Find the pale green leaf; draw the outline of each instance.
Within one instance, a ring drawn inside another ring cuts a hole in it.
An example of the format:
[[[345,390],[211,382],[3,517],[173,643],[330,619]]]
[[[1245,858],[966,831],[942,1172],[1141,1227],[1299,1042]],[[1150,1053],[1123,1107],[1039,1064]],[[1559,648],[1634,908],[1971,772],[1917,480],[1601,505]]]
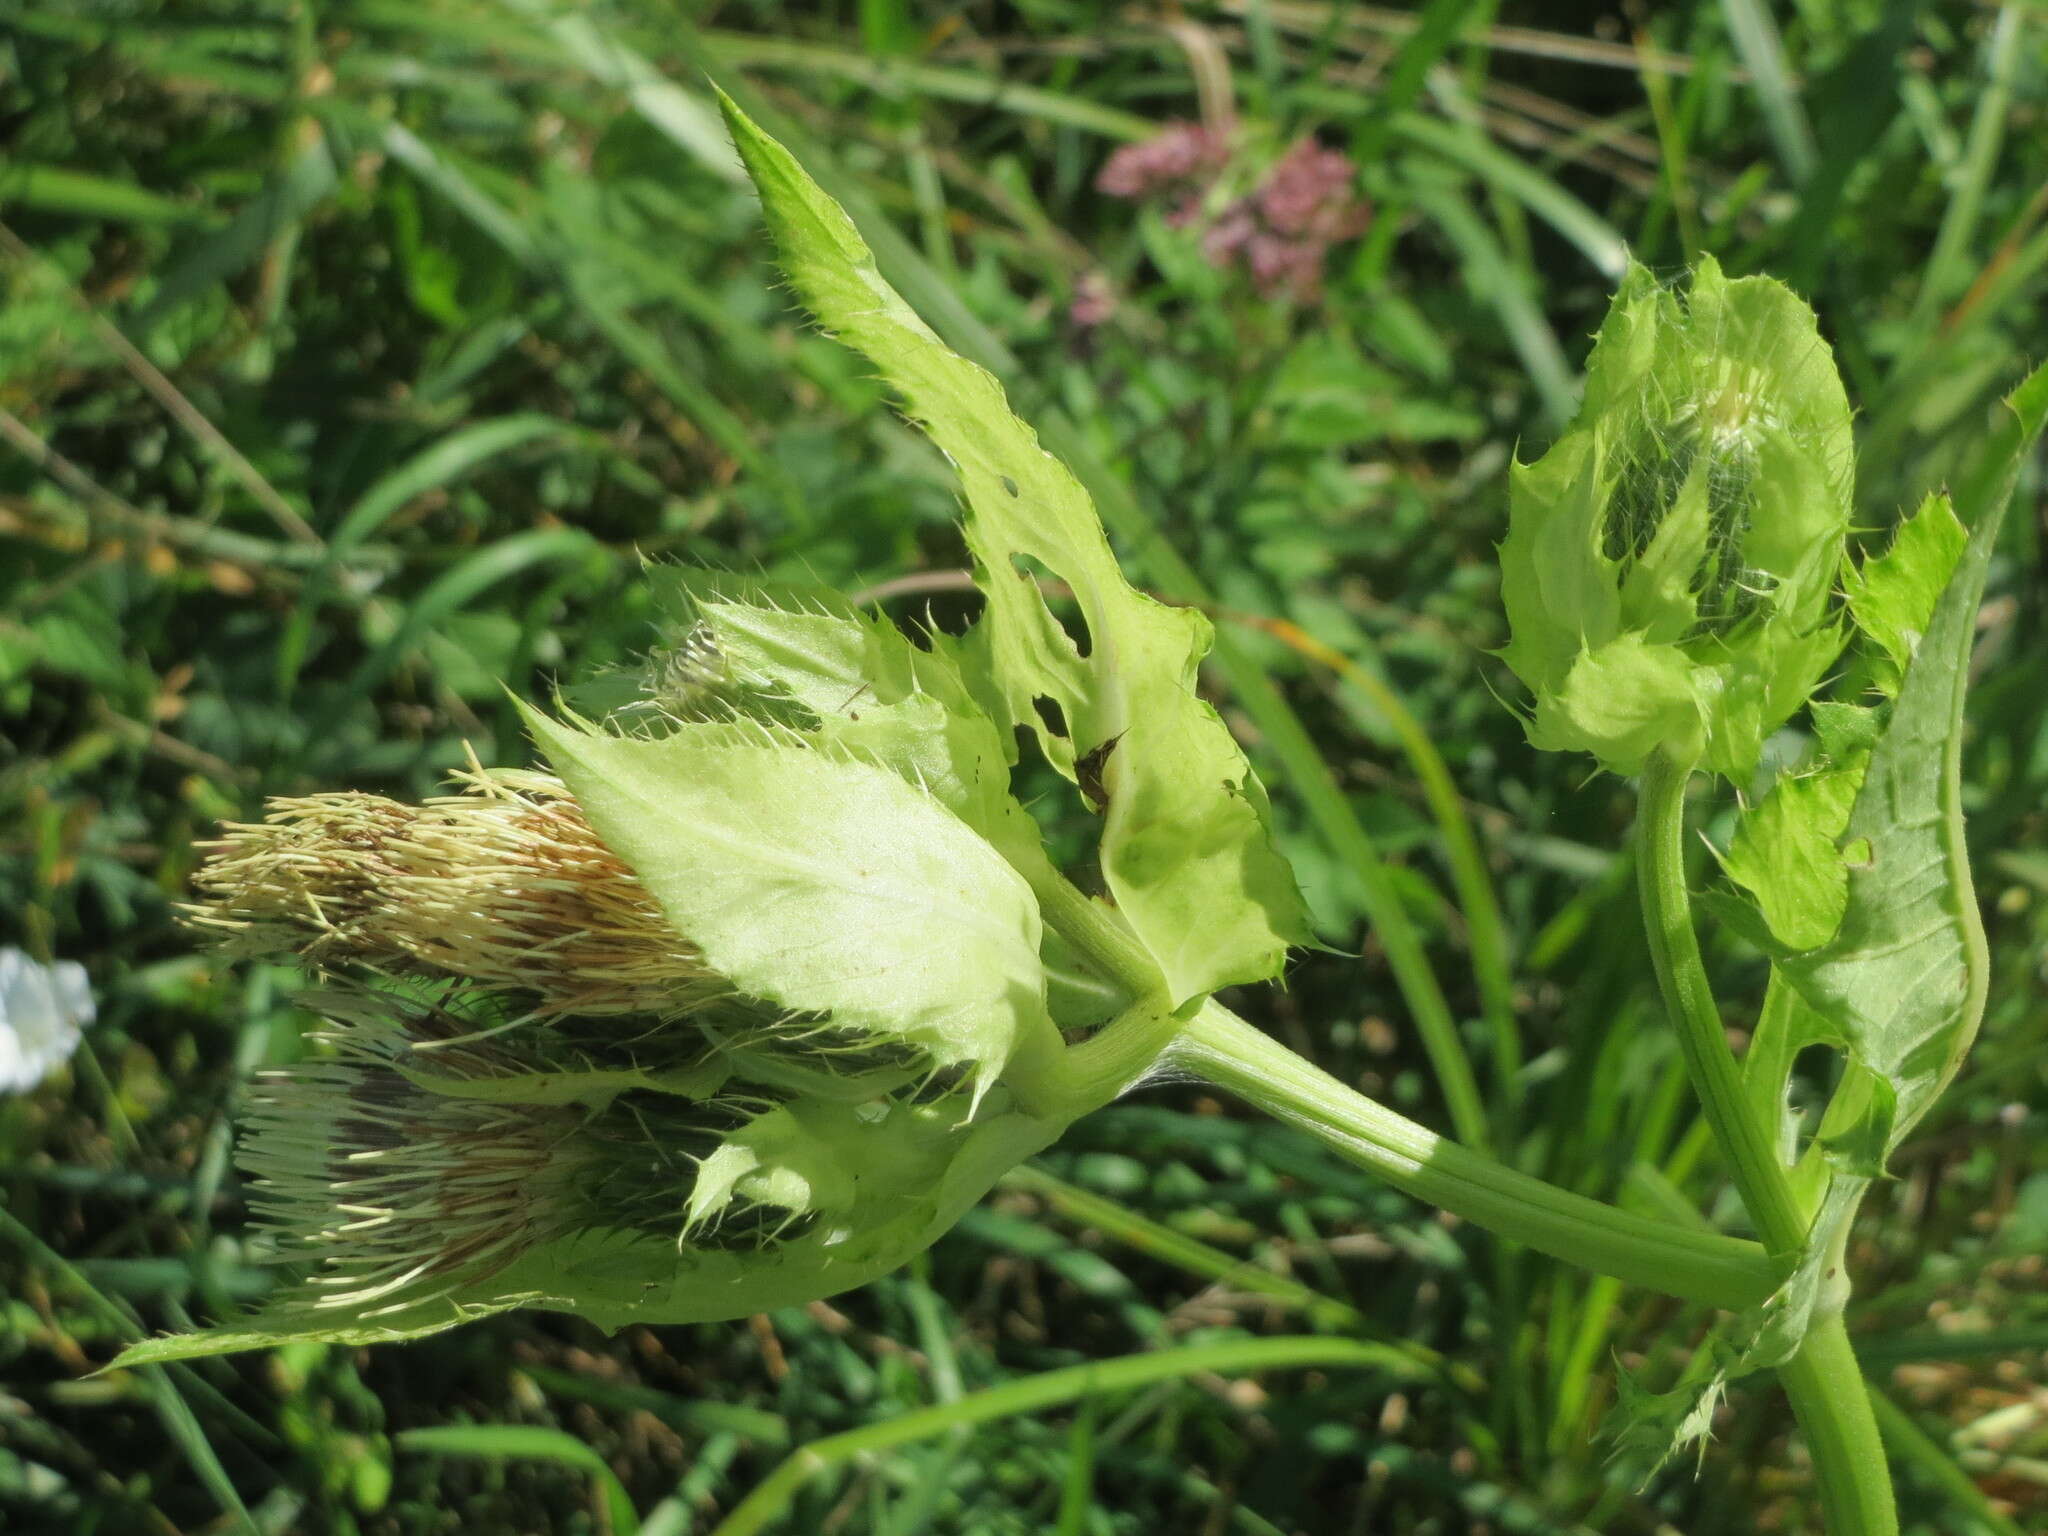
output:
[[[1837,842],[1845,827],[1862,777],[1863,763],[1860,757],[1848,764],[1780,778],[1762,800],[1743,817],[1721,863],[1730,877],[1750,891],[1773,935],[1787,948],[1805,950],[1824,944],[1839,928],[1848,897],[1848,870]]]
[[[683,576],[683,606],[702,665],[720,668],[713,695],[763,719],[786,722],[883,766],[926,791],[986,838],[1033,883],[1048,869],[1036,824],[1010,792],[1008,745],[1003,733],[970,692],[950,643],[936,634],[921,648],[883,617],[860,612],[828,589],[767,585],[722,575],[695,573]]]
[[[531,1297],[509,1297],[494,1303],[459,1306],[443,1301],[398,1321],[372,1322],[347,1313],[323,1313],[301,1306],[281,1307],[220,1327],[147,1339],[128,1347],[106,1368],[116,1369],[269,1348],[295,1341],[363,1346],[406,1342],[522,1305]]]
[[[1797,1265],[1780,1287],[1757,1310],[1738,1319],[1736,1356],[1729,1366],[1730,1378],[1779,1365],[1793,1358],[1815,1321],[1839,1315],[1851,1291],[1842,1264],[1842,1249],[1850,1223],[1871,1179],[1846,1173],[1833,1178],[1812,1221]]]
[[[1722,1329],[1711,1330],[1692,1354],[1680,1379],[1662,1393],[1645,1388],[1624,1365],[1616,1364],[1616,1400],[1601,1427],[1600,1438],[1612,1445],[1614,1459],[1627,1463],[1640,1487],[1673,1456],[1690,1447],[1703,1460],[1714,1417],[1726,1392],[1728,1347]]]
[[[1538,696],[1561,686],[1580,654],[1611,642],[1621,631],[1621,612],[1616,563],[1605,556],[1605,504],[1595,432],[1572,432],[1534,463],[1510,466],[1510,516],[1507,535],[1499,550],[1502,598],[1512,631],[1501,657]]]
[[[1809,708],[1815,736],[1823,754],[1833,762],[1841,763],[1865,753],[1874,746],[1883,729],[1884,713],[1867,706],[1818,699]]]
[[[588,732],[527,710],[528,723],[600,838],[631,866],[678,930],[740,991],[800,1013],[828,1014],[836,1026],[913,1043],[939,1065],[967,1067],[979,1086],[994,1080],[1022,1040],[1051,1031],[1038,955],[1041,920],[1030,888],[990,845],[944,806],[880,765],[776,737],[763,727],[694,726],[661,738],[631,738]]]
[[[1961,805],[1963,710],[1976,618],[1995,541],[2020,464],[2048,414],[2048,369],[2035,373],[2011,398],[2007,419],[1956,498],[1974,520],[1967,545],[1932,612],[1868,767],[1840,844],[1849,871],[1847,900],[1839,929],[1824,946],[1782,962],[1785,974],[1845,1036],[1852,1062],[1889,1082],[1896,1098],[1896,1118],[1885,1143],[1893,1148],[1951,1078],[1976,1032],[1984,1001],[1989,961],[1968,865]]]
[[[888,1112],[925,1122],[914,1130],[898,1124],[885,1147],[875,1138],[854,1149],[866,1167],[839,1169],[837,1207],[785,1232],[768,1246],[696,1247],[669,1239],[591,1232],[532,1251],[463,1298],[517,1292],[521,1304],[576,1313],[602,1326],[721,1321],[803,1304],[868,1283],[900,1266],[949,1230],[1001,1175],[1056,1140],[1069,1122],[1062,1116],[1040,1118],[1021,1112],[1006,1085],[993,1088],[971,1122],[957,1111],[957,1098],[935,1104],[895,1105]],[[791,1144],[753,1149],[765,1165],[775,1165],[750,1196],[795,1194],[794,1179],[836,1181],[818,1157],[799,1157]],[[678,1189],[678,1225],[684,1192]],[[848,1206],[847,1191],[861,1191]]]
[[[1745,1094],[1759,1118],[1774,1129],[1778,1161],[1791,1171],[1794,1194],[1802,1209],[1814,1209],[1823,1193],[1829,1171],[1824,1159],[1800,1158],[1799,1132],[1804,1116],[1790,1101],[1791,1073],[1800,1052],[1815,1042],[1839,1048],[1845,1043],[1834,1027],[1805,1001],[1796,988],[1774,973],[1741,1066]],[[1754,918],[1754,910],[1731,897],[1728,903]]]
[[[689,1234],[715,1226],[735,1205],[773,1208],[790,1216],[820,1216],[854,1229],[886,1219],[905,1198],[921,1199],[943,1177],[948,1157],[965,1126],[950,1107],[874,1101],[860,1104],[798,1098],[753,1115],[704,1158],[691,1185],[684,1231]]]
[[[1799,1263],[1775,1292],[1756,1308],[1721,1321],[1696,1348],[1679,1382],[1665,1393],[1647,1392],[1621,1371],[1618,1381],[1621,1390],[1603,1431],[1621,1454],[1636,1458],[1645,1478],[1675,1454],[1690,1449],[1703,1456],[1715,1413],[1731,1384],[1756,1372],[1782,1365],[1796,1354],[1814,1322],[1839,1314],[1850,1293],[1840,1265],[1840,1245],[1869,1180],[1840,1176],[1832,1184],[1813,1223]]]
[[[1885,553],[1867,558],[1846,583],[1849,604],[1857,624],[1882,650],[1889,665],[1878,668],[1877,679],[1886,692],[1894,694],[1932,617],[1938,600],[1964,551],[1968,535],[1946,496],[1930,495],[1916,512],[1900,525]]]
[[[996,1086],[969,1122],[956,1095],[930,1103],[891,1106],[891,1127],[838,1149],[857,1166],[831,1167],[824,1159],[768,1137],[756,1151],[762,1165],[780,1163],[749,1195],[791,1194],[795,1177],[833,1184],[836,1206],[765,1246],[695,1247],[666,1238],[599,1228],[579,1231],[527,1251],[501,1270],[456,1292],[365,1317],[345,1309],[322,1310],[294,1300],[227,1326],[144,1341],[122,1353],[116,1367],[268,1348],[296,1340],[360,1345],[405,1342],[520,1306],[574,1313],[610,1330],[628,1325],[722,1321],[804,1304],[864,1285],[900,1266],[943,1234],[1008,1171],[1058,1138],[1069,1123],[1064,1116],[1037,1117],[1022,1111],[1007,1086]],[[676,1222],[682,1228],[688,1191],[678,1184]]]
[[[1869,1181],[1885,1176],[1885,1161],[1890,1151],[1889,1138],[1897,1119],[1897,1093],[1889,1079],[1877,1075],[1852,1061],[1846,1068],[1842,1080],[1828,1104],[1823,1122],[1804,1158],[1810,1171],[1815,1165]]]
[[[1761,628],[1758,648],[1723,664],[1705,666],[1696,674],[1707,720],[1707,766],[1736,785],[1746,784],[1753,775],[1765,741],[1799,710],[1841,651],[1844,637],[1842,627],[1831,622],[1798,634],[1792,621],[1779,615]]]
[[[968,509],[966,534],[987,600],[982,649],[1005,726],[1028,729],[1062,773],[1099,785],[1105,801],[1099,863],[1121,913],[1156,961],[1176,1004],[1228,984],[1272,977],[1307,929],[1291,873],[1271,842],[1264,793],[1218,715],[1195,692],[1196,668],[1211,639],[1208,621],[1196,611],[1166,607],[1134,591],[1123,578],[1085,490],[1012,413],[996,379],[948,349],[886,283],[854,225],[782,148],[726,100],[727,122],[755,184],[791,284],[819,320],[874,363],[958,472]],[[1071,638],[1052,615],[1036,583],[1044,573],[1073,591],[1086,640]]]

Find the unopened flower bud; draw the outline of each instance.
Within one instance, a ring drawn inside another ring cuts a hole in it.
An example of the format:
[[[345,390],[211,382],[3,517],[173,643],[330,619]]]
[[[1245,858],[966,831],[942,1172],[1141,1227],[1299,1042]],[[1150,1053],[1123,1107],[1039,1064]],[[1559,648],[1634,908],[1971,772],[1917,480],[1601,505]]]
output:
[[[1764,738],[1803,704],[1842,645],[1830,608],[1852,505],[1852,442],[1847,400],[1809,308],[1771,279],[1727,280],[1709,257],[1681,297],[1635,265],[1615,299],[1589,363],[1584,401],[1568,432],[1539,460],[1513,469],[1509,534],[1501,549],[1503,596],[1513,634],[1503,656],[1536,696],[1529,737],[1539,748],[1589,751],[1615,772],[1633,772],[1656,749],[1706,762],[1736,779],[1753,767]]]

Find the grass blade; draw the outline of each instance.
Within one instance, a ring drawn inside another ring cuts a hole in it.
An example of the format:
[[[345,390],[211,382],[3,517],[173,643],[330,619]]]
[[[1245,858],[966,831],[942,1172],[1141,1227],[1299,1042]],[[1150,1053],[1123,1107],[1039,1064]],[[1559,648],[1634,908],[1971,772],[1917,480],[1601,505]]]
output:
[[[555,418],[537,413],[522,413],[471,423],[440,438],[378,479],[353,503],[336,526],[331,539],[331,556],[338,560],[378,531],[389,518],[418,497],[447,485],[493,459],[544,437],[574,435],[577,429]]]
[[[1779,160],[1791,182],[1801,185],[1812,174],[1817,157],[1813,132],[1786,65],[1782,44],[1775,21],[1759,0],[1722,0],[1722,9],[1737,52],[1751,77]]]
[[[1082,98],[1025,85],[973,71],[918,64],[898,58],[881,58],[787,38],[705,30],[697,34],[698,43],[720,64],[836,75],[890,95],[913,91],[936,98],[1003,109],[1120,140],[1135,141],[1150,137],[1160,126],[1154,119],[1106,107]],[[757,105],[735,94],[753,117]],[[836,198],[844,200],[837,187],[827,186]],[[787,137],[780,127],[776,136]]]
[[[563,1431],[541,1426],[491,1425],[459,1425],[418,1428],[401,1432],[394,1438],[401,1448],[433,1454],[505,1459],[520,1458],[554,1461],[591,1474],[596,1498],[612,1536],[637,1536],[641,1525],[627,1491],[606,1461],[587,1444]]]
[[[230,279],[254,263],[279,235],[295,227],[339,185],[335,164],[324,139],[316,134],[280,174],[267,180],[261,191],[231,217],[227,224],[197,243],[168,271],[146,305],[127,327],[140,344],[171,312],[212,285]]]
[[[1058,1214],[1091,1228],[1154,1259],[1239,1291],[1260,1295],[1297,1309],[1315,1326],[1336,1331],[1360,1331],[1368,1325],[1365,1316],[1349,1304],[1322,1294],[1289,1276],[1279,1274],[1195,1239],[1098,1195],[1075,1186],[1032,1164],[1016,1167],[999,1182],[1003,1187],[1039,1196]],[[1433,1352],[1408,1345],[1415,1366],[1434,1370],[1442,1361]]]
[[[1393,131],[1398,138],[1475,175],[1493,189],[1520,203],[1575,246],[1604,278],[1617,280],[1627,264],[1627,241],[1614,227],[1571,193],[1478,133],[1413,112],[1398,120]]]
[[[180,1448],[199,1479],[225,1511],[236,1517],[244,1530],[256,1536],[256,1526],[195,1414],[165,1369],[145,1367],[138,1371],[169,1436]],[[31,1261],[63,1279],[120,1337],[134,1342],[143,1339],[145,1331],[123,1307],[104,1296],[70,1263],[23,1226],[4,1206],[0,1206],[0,1234],[26,1253]]]
[[[1576,409],[1578,386],[1576,372],[1567,360],[1560,341],[1530,289],[1525,272],[1516,267],[1461,190],[1421,175],[1410,180],[1410,196],[1432,218],[1461,257],[1467,280],[1475,294],[1492,305],[1543,404],[1545,414],[1553,428],[1561,430]]]
[[[1045,1372],[974,1393],[954,1403],[941,1404],[815,1441],[793,1453],[713,1531],[712,1536],[752,1536],[786,1514],[795,1495],[812,1476],[859,1457],[873,1455],[953,1430],[1059,1406],[1095,1395],[1123,1391],[1201,1373],[1221,1374],[1306,1367],[1385,1369],[1388,1363],[1385,1346],[1321,1337],[1285,1336],[1194,1345]]]
[[[1067,1468],[1062,1486],[1055,1536],[1085,1536],[1094,1502],[1096,1406],[1094,1397],[1085,1398],[1075,1419],[1069,1439]]]
[[[1986,82],[1971,119],[1962,162],[1955,170],[1950,198],[1926,262],[1908,323],[1909,331],[1922,335],[1933,325],[1939,307],[1961,289],[1968,266],[1966,251],[1996,167],[2011,106],[2022,33],[2022,11],[2009,4],[2001,9],[1990,43]]]
[[[23,207],[46,213],[62,213],[121,223],[153,225],[214,221],[216,214],[202,205],[180,201],[126,182],[63,167],[17,162],[0,174],[0,207]]]
[[[435,580],[407,608],[396,630],[361,662],[343,693],[346,698],[367,694],[404,660],[434,625],[498,583],[533,565],[591,559],[601,547],[583,530],[565,527],[533,529],[512,535],[470,555]]]
[[[1955,1513],[1967,1517],[1970,1524],[1963,1527],[1983,1536],[2025,1536],[2020,1526],[1997,1511],[1976,1481],[1939,1442],[1922,1430],[1917,1422],[1882,1391],[1871,1390],[1870,1397],[1882,1436],[1896,1457],[1937,1487],[1950,1502]]]

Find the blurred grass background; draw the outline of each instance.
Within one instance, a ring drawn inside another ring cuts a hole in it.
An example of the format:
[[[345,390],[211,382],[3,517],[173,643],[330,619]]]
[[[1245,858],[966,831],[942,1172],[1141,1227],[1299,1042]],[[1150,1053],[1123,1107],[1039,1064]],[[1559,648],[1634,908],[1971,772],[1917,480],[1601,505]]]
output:
[[[1660,1016],[1617,846],[1626,788],[1525,749],[1487,650],[1503,640],[1492,562],[1509,459],[1555,434],[1625,250],[1671,274],[1701,252],[1791,281],[1816,304],[1859,409],[1866,522],[1876,532],[1941,476],[2048,333],[2048,17],[2026,5],[1734,0],[1666,6],[1432,4],[1414,11],[1320,1],[695,4],[650,0],[0,0],[0,941],[88,965],[101,1013],[69,1071],[0,1104],[0,1527],[13,1531],[557,1532],[708,1529],[795,1446],[1078,1363],[1292,1332],[1383,1342],[1366,1364],[1218,1375],[1199,1354],[1148,1385],[936,1433],[805,1482],[785,1528],[809,1532],[1808,1532],[1816,1527],[1786,1410],[1770,1389],[1739,1389],[1703,1462],[1644,1479],[1596,1438],[1620,1366],[1661,1388],[1706,1319],[1460,1231],[1284,1133],[1188,1091],[1152,1090],[1086,1123],[907,1273],[831,1303],[729,1326],[597,1332],[569,1318],[522,1313],[378,1353],[304,1346],[175,1371],[89,1376],[125,1336],[225,1315],[271,1282],[246,1256],[232,1117],[251,1072],[299,1052],[294,973],[220,968],[174,922],[198,838],[273,794],[342,786],[421,796],[463,758],[525,760],[506,698],[631,659],[649,643],[639,563],[671,557],[875,589],[899,613],[964,614],[950,478],[853,359],[792,315],[701,83],[716,73],[854,209],[901,289],[1083,470],[1137,581],[1214,607],[1232,653],[1209,681],[1261,764],[1327,941],[1250,1009],[1294,1047],[1433,1126],[1471,1118],[1434,1076],[1417,1020],[1464,1033],[1502,1155],[1591,1195],[1735,1219]],[[2048,1529],[2047,633],[2039,493],[2029,483],[1993,580],[1967,753],[1972,829],[1997,970],[1978,1054],[1857,1229],[1855,1329],[1896,1450],[1914,1532]],[[1098,191],[1103,164],[1173,122],[1236,125],[1221,188],[1246,192],[1304,136],[1348,157],[1371,223],[1327,252],[1317,292],[1274,293],[1151,201]],[[1731,1000],[1755,996],[1750,961],[1720,954]]]

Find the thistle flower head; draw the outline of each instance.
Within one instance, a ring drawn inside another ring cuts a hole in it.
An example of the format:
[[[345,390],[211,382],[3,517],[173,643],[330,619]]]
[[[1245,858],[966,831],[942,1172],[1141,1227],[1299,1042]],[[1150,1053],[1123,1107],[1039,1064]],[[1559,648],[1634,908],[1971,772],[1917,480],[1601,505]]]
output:
[[[196,878],[195,925],[218,932],[229,954],[294,953],[319,967],[359,966],[382,973],[456,976],[533,995],[536,1016],[682,1013],[731,993],[686,939],[677,935],[633,873],[603,844],[559,781],[543,774],[475,769],[463,777],[463,792],[415,806],[353,791],[273,800],[263,823],[230,825]]]
[[[539,1245],[605,1219],[596,1151],[600,1142],[577,1107],[543,1108],[454,1097],[421,1087],[398,1072],[349,1063],[321,1063],[278,1076],[255,1096],[238,1162],[258,1181],[252,1208],[276,1238],[278,1260],[311,1265],[309,1309],[369,1318],[418,1306],[485,1280]]]
[[[616,1074],[543,1071],[532,1032],[480,1034],[442,999],[343,986],[311,997],[331,1021],[320,1037],[334,1055],[268,1077],[254,1101],[238,1161],[257,1180],[253,1209],[275,1238],[275,1259],[311,1265],[305,1308],[368,1318],[411,1310],[486,1284],[509,1265],[548,1244],[594,1230],[639,1233],[674,1232],[694,1164],[739,1117],[723,1105],[625,1085]]]
[[[785,969],[820,942],[804,925],[745,920],[725,901],[657,866],[652,883],[607,843],[582,803],[557,778],[471,768],[459,793],[415,806],[364,794],[333,794],[275,802],[264,823],[230,828],[199,876],[195,921],[238,953],[293,954],[331,978],[305,1001],[324,1017],[318,1058],[270,1077],[254,1103],[240,1155],[276,1257],[308,1272],[264,1323],[279,1332],[391,1338],[510,1304],[555,1305],[596,1317],[684,1320],[735,1315],[856,1285],[922,1247],[1007,1164],[1056,1134],[1057,1122],[1022,1114],[1001,1082],[1014,1004],[969,1033],[948,1018],[954,989],[938,985],[939,1012],[865,1006],[872,987],[901,988],[893,967],[856,968],[850,989],[753,996],[685,933],[703,920],[725,960],[750,975],[757,944]],[[819,754],[776,727],[666,711],[671,736],[604,736],[614,751],[669,762],[703,739],[732,754],[733,794],[756,772],[798,769],[801,783],[856,779],[844,813],[866,822],[872,794],[911,796],[918,815],[939,815],[895,775],[866,762]],[[851,847],[816,874],[847,906],[802,908],[821,922],[904,894],[864,872],[870,857]],[[797,832],[768,857],[805,868],[819,840]],[[605,799],[636,770],[623,760],[589,781]],[[626,839],[640,865],[675,838],[644,842]]]
[[[1614,771],[1633,772],[1655,749],[1698,758],[1734,779],[1748,774],[1766,737],[1803,704],[1843,644],[1830,608],[1852,506],[1851,435],[1846,397],[1810,311],[1783,286],[1763,278],[1728,280],[1708,258],[1681,296],[1634,266],[1613,303],[1590,360],[1583,403],[1569,430],[1538,461],[1515,466],[1510,485],[1510,529],[1501,551],[1503,596],[1513,634],[1502,655],[1536,696],[1528,734],[1538,748],[1589,751]]]
[[[305,1283],[271,1311],[279,1331],[373,1327],[398,1333],[445,1325],[476,1310],[523,1302],[658,1321],[720,1317],[842,1288],[897,1263],[930,1239],[964,1152],[990,1144],[1034,1144],[1052,1132],[1011,1113],[974,1120],[963,1096],[776,1099],[732,1083],[714,1048],[660,1076],[637,1069],[608,1071],[590,1055],[564,1051],[544,1028],[483,1029],[474,987],[408,993],[346,985],[307,998],[327,1015],[326,1057],[267,1077],[255,1098],[238,1162],[255,1179],[252,1206],[278,1261],[305,1267]]]

